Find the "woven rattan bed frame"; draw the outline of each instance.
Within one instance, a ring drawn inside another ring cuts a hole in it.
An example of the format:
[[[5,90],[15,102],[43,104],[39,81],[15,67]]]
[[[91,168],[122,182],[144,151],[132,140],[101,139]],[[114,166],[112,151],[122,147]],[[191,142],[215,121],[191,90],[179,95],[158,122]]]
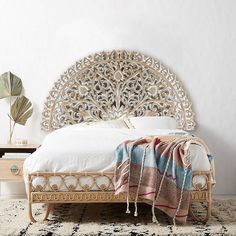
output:
[[[110,52],[102,52],[87,57],[77,62],[64,73],[55,83],[46,100],[43,112],[42,128],[47,131],[52,131],[70,124],[93,121],[114,119],[124,115],[135,116],[142,116],[146,115],[159,116],[167,115],[175,117],[179,128],[186,130],[193,130],[195,126],[194,115],[192,111],[191,104],[181,84],[172,72],[158,61],[152,58],[136,52],[120,51],[114,51]],[[28,189],[29,215],[32,222],[35,222],[32,211],[32,204],[37,203],[47,203],[47,208],[45,218],[46,220],[54,203],[77,203],[126,202],[126,194],[115,195],[113,188],[113,173],[88,172],[74,173],[61,173],[37,172],[28,175]],[[190,207],[190,213],[196,220],[207,221],[210,215],[211,210],[212,188],[212,171],[207,171],[193,172],[191,198],[191,203],[198,203],[203,202],[207,204],[205,215],[200,217],[195,212],[194,208]],[[49,179],[58,175],[66,191],[60,191],[60,186],[55,185],[51,185]],[[39,176],[44,179],[44,186],[33,186],[32,181]],[[195,183],[194,179],[198,176],[202,176],[205,180],[204,186]],[[66,177],[75,178],[75,185],[66,186]],[[92,185],[81,184],[81,179],[86,177],[92,179]],[[100,185],[97,181],[100,177],[107,178],[107,184]],[[74,190],[79,186],[81,191]],[[96,191],[92,190],[95,185]],[[130,196],[131,202],[134,197]]]

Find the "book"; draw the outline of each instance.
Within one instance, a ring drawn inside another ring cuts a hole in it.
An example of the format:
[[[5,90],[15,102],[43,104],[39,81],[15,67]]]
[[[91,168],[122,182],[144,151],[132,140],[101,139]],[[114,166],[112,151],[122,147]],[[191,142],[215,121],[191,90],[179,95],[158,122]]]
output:
[[[16,156],[14,155],[21,156],[27,156],[32,154],[30,153],[4,153],[5,156]]]
[[[31,155],[31,153],[5,153],[2,157],[2,158],[6,158],[19,159],[24,159]]]

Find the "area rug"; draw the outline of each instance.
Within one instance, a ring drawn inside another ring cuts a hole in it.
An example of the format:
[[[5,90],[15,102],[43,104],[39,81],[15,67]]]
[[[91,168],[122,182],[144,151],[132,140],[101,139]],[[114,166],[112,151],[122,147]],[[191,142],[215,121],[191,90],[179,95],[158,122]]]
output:
[[[49,236],[54,235],[64,235],[68,236],[77,235],[135,235],[236,235],[236,200],[214,200],[211,220],[206,225],[197,223],[190,219],[188,220],[187,224],[173,227],[172,220],[163,213],[159,211],[156,212],[160,224],[158,225],[151,222],[151,215],[150,206],[143,204],[138,204],[138,217],[135,217],[131,214],[125,214],[126,204],[71,204],[57,205],[47,221],[45,222],[30,223],[28,216],[27,204],[27,200],[0,200],[0,236],[11,235],[15,235],[19,236],[26,235],[35,235],[39,236],[45,235]],[[36,219],[42,219],[43,215],[45,209],[38,203],[34,208]]]

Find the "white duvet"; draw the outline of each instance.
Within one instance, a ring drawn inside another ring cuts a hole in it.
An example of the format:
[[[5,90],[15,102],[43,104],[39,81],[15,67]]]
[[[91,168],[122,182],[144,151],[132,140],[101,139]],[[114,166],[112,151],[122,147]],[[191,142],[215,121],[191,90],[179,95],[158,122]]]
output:
[[[183,135],[188,134],[184,131],[178,130],[147,130],[125,129],[112,128],[84,127],[75,125],[70,127],[62,128],[47,135],[40,148],[26,159],[24,163],[24,173],[25,181],[28,173],[37,172],[79,172],[83,171],[102,172],[108,171],[110,172],[114,171],[115,159],[115,150],[118,145],[125,140],[135,139],[149,135]],[[193,171],[205,171],[210,170],[210,165],[205,150],[201,147],[197,145],[191,145],[190,150],[192,161],[192,167]],[[35,184],[39,184],[39,181],[35,181]]]

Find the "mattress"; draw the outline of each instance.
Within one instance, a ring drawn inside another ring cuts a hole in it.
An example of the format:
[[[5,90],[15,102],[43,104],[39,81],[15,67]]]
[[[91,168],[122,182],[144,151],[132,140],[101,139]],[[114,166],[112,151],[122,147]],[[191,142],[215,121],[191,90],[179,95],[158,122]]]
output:
[[[184,136],[188,135],[187,132],[180,130],[166,130],[160,129],[148,130],[126,129],[111,128],[85,127],[75,125],[57,130],[47,135],[44,140],[40,148],[26,159],[24,163],[24,178],[27,185],[27,174],[35,172],[51,172],[55,173],[60,172],[113,172],[115,165],[115,149],[120,143],[126,140],[131,140],[147,136],[173,136],[178,135]],[[200,146],[192,144],[189,149],[192,161],[192,171],[210,171],[210,164],[205,149]],[[61,179],[58,177],[50,177],[50,185],[55,185],[60,186],[60,191],[67,191],[65,185],[61,184]],[[45,185],[45,179],[41,177],[36,177],[31,184],[35,187]],[[69,176],[65,181],[67,186],[75,184],[75,178]],[[198,176],[194,181],[204,186],[205,178]],[[86,184],[91,185],[92,179],[87,177],[81,180],[82,185]],[[101,177],[98,181],[100,185],[102,184],[106,185],[108,180],[106,177]],[[95,184],[91,190],[99,190]],[[80,191],[81,187],[77,186],[76,190]],[[50,191],[50,188],[46,188],[46,191]]]

